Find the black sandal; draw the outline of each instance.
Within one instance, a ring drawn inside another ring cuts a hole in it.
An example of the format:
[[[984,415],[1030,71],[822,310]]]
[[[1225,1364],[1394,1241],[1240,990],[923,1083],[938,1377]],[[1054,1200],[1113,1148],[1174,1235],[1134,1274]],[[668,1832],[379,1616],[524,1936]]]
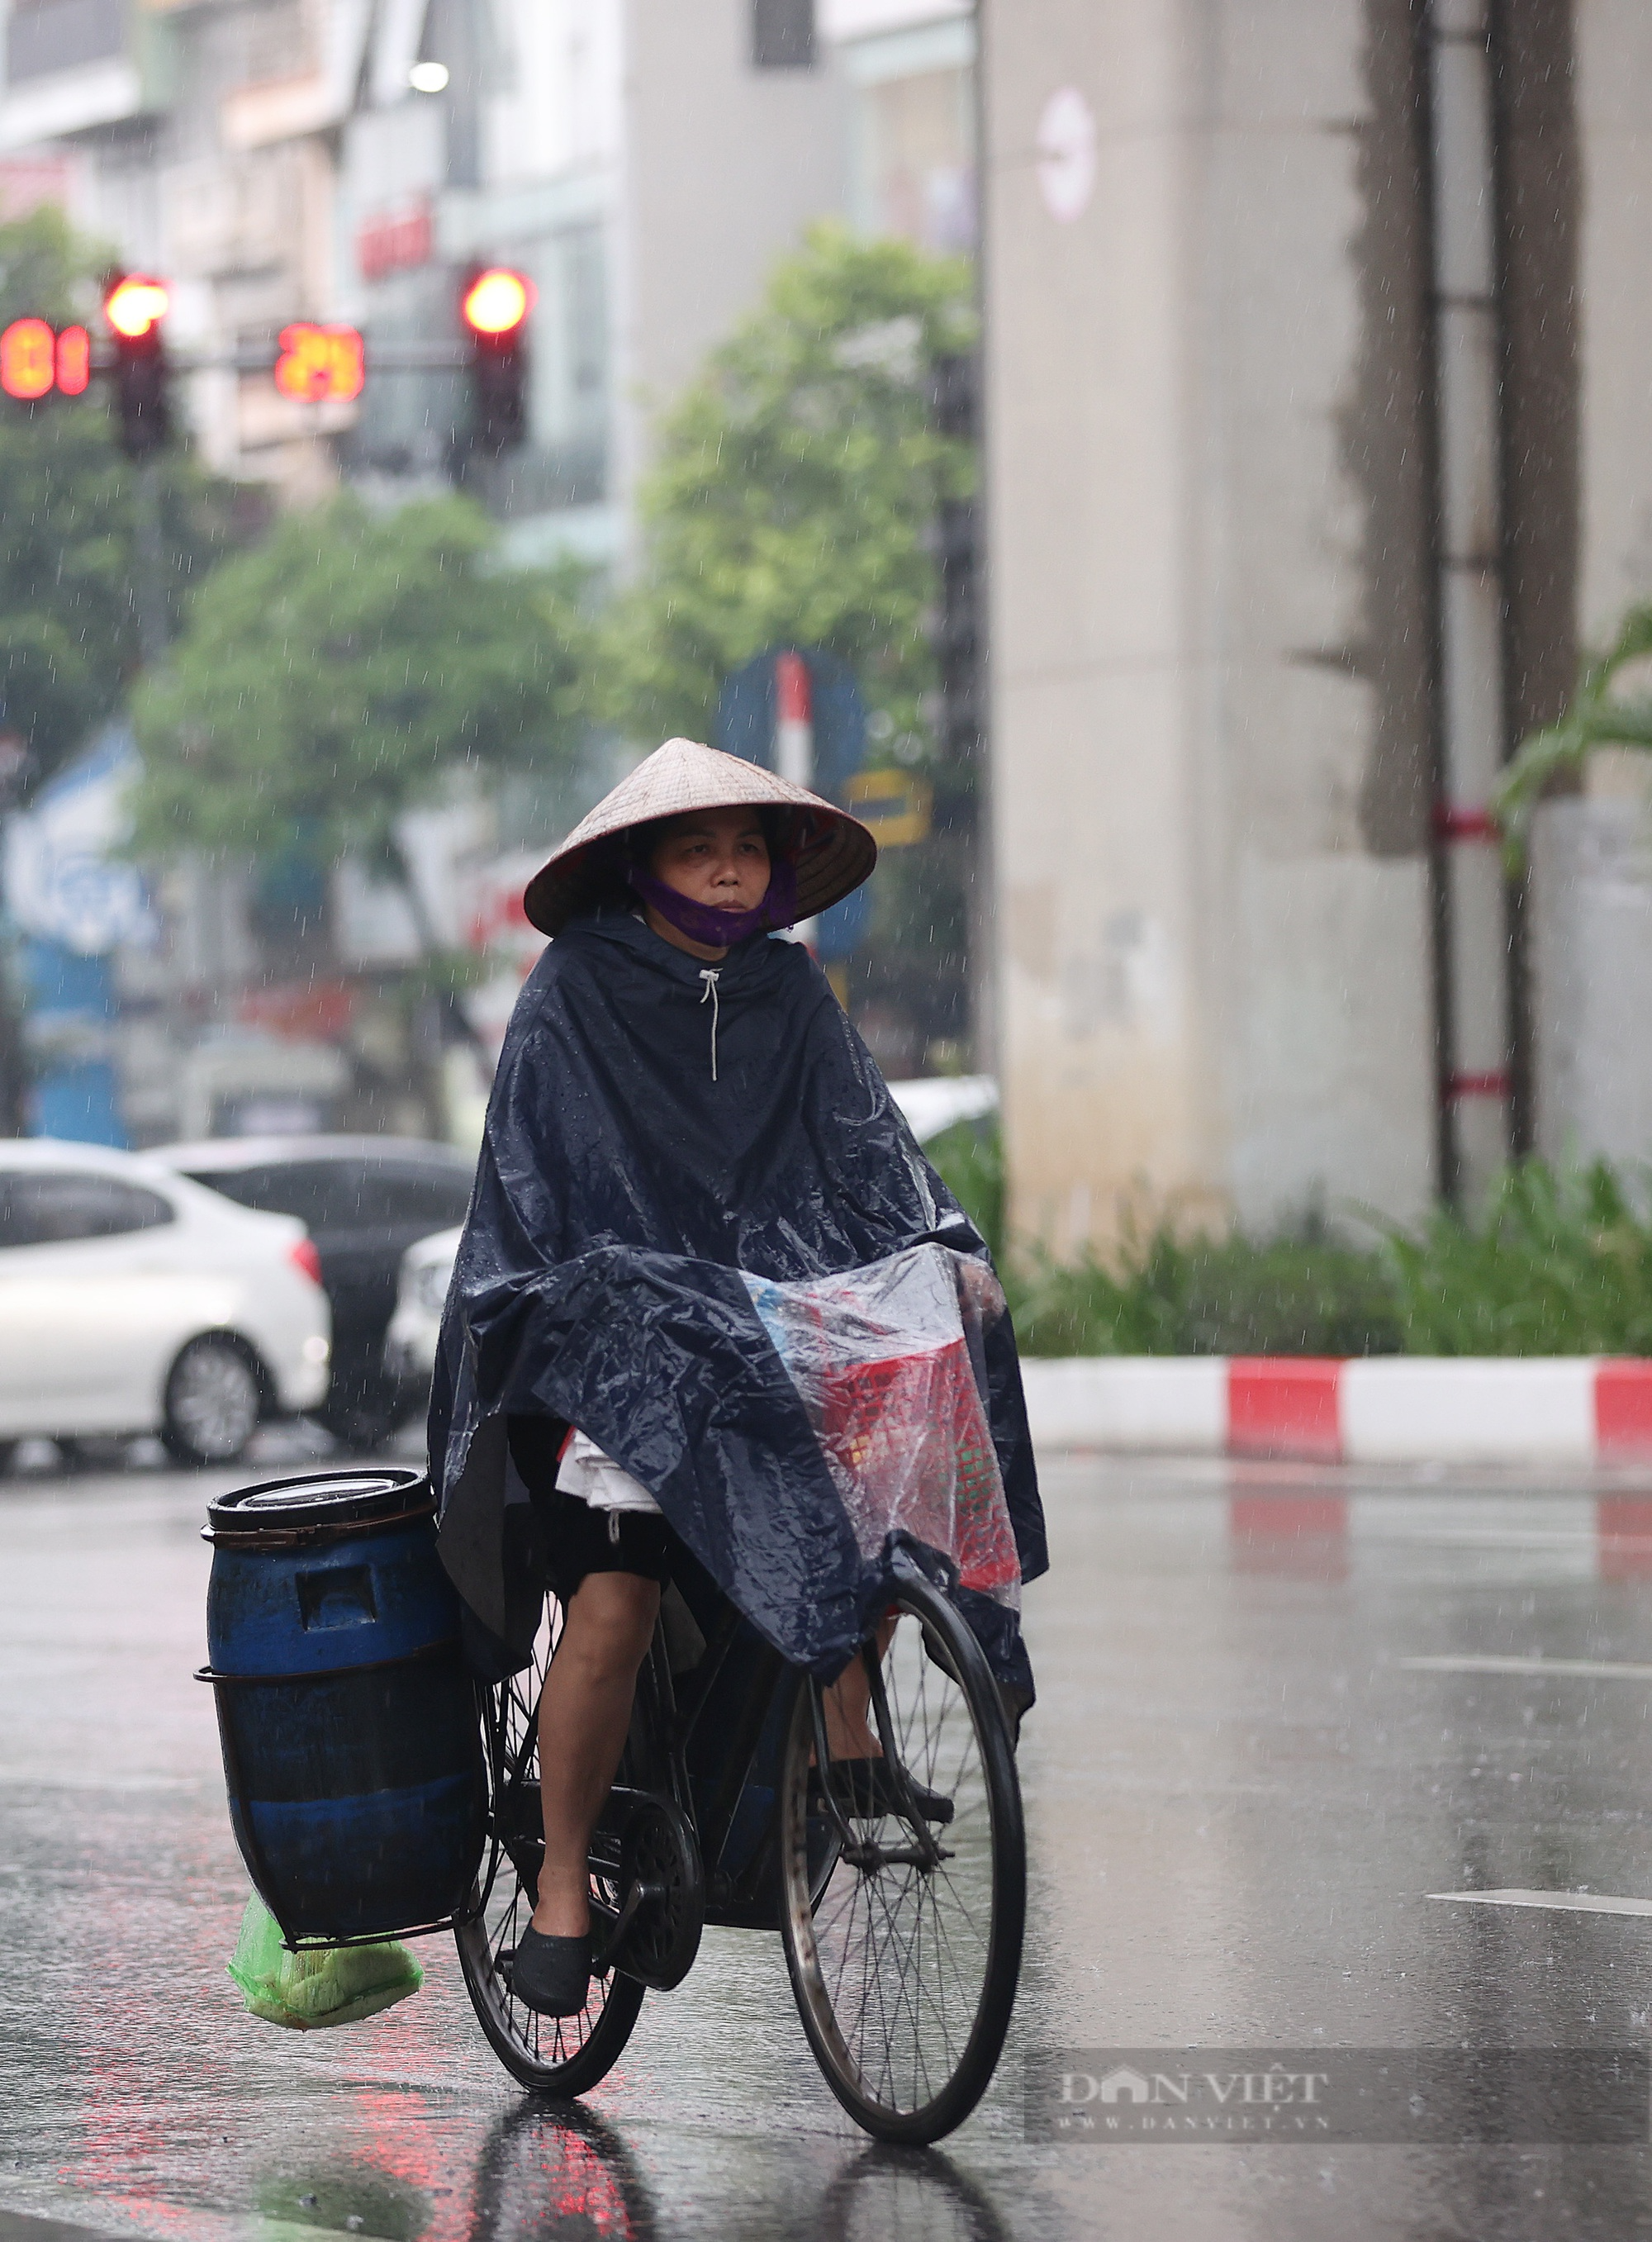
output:
[[[569,1937],[539,1933],[530,1923],[521,1934],[510,1969],[511,1992],[534,2012],[556,2017],[579,2014],[588,2004],[593,1950],[589,1936]]]

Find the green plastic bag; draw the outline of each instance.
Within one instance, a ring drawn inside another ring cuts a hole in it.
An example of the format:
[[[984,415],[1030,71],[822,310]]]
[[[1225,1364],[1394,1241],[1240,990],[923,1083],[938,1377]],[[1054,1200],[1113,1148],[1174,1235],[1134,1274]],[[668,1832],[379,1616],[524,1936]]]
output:
[[[284,1946],[281,1930],[255,1892],[249,1899],[234,1952],[227,1968],[251,2014],[300,2031],[356,2022],[386,2008],[419,1990],[423,1982],[422,1968],[406,1947],[393,1942],[292,1952]]]

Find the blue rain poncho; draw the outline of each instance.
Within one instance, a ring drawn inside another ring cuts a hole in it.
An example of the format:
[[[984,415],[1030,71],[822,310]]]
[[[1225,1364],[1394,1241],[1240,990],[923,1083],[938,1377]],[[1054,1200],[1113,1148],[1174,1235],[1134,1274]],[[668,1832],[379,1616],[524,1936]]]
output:
[[[497,1071],[473,1196],[444,1318],[429,1424],[443,1558],[467,1607],[511,1660],[525,1664],[542,1602],[541,1526],[507,1453],[507,1419],[536,1414],[580,1429],[654,1495],[679,1537],[754,1627],[789,1660],[831,1679],[852,1653],[888,1581],[891,1534],[939,1549],[957,1584],[952,1591],[1002,1680],[1029,1699],[1031,1682],[1018,1626],[1019,1586],[1047,1569],[1045,1538],[1012,1328],[984,1245],[919,1150],[875,1064],[805,949],[759,934],[732,948],[715,972],[618,910],[574,920],[543,955],[520,997]]]

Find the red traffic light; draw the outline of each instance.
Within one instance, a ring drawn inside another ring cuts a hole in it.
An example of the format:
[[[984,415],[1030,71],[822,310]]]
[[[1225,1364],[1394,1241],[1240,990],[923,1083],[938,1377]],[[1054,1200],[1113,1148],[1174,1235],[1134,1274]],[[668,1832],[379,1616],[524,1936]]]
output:
[[[104,307],[105,319],[117,337],[129,343],[156,337],[169,308],[169,293],[164,284],[144,275],[124,275],[114,281],[104,296]]]
[[[56,391],[69,398],[84,393],[91,378],[91,340],[85,327],[73,325],[58,332],[43,319],[26,318],[12,322],[0,335],[0,391],[17,399],[33,402]]]
[[[114,413],[118,444],[129,459],[143,460],[165,442],[171,432],[167,373],[162,325],[170,305],[165,285],[148,276],[130,274],[112,277],[104,297],[104,313],[114,338]]]
[[[275,384],[283,395],[310,402],[349,401],[359,396],[365,385],[364,338],[353,326],[299,322],[284,328],[279,336],[279,352],[274,371]]]
[[[49,322],[34,317],[14,320],[0,335],[0,390],[13,399],[31,402],[50,393],[55,380],[56,335]]]
[[[481,272],[468,285],[462,299],[462,317],[474,335],[484,338],[506,338],[523,324],[535,299],[533,284],[522,274],[508,268],[493,267]]]

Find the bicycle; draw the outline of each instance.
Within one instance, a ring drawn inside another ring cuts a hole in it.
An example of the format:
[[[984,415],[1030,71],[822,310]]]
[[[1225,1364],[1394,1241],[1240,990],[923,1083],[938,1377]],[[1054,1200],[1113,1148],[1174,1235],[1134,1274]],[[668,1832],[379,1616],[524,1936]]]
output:
[[[537,1766],[537,1703],[561,1621],[553,1601],[530,1668],[479,1693],[489,1793],[487,1846],[470,1907],[454,1930],[462,1972],[481,2028],[507,2071],[530,2089],[573,2098],[596,2085],[621,2055],[648,1990],[668,1991],[692,1969],[704,1925],[779,1931],[803,2030],[829,2086],[853,2118],[876,2138],[914,2145],[935,2142],[963,2122],[985,2091],[1004,2045],[1018,1979],[1025,1907],[1025,1839],[1012,1742],[1000,1694],[976,1639],[943,1590],[944,1564],[924,1551],[894,1548],[891,1590],[860,1651],[883,1762],[830,1760],[823,1685],[783,1661],[725,1603],[695,1649],[666,1609],[640,1674],[627,1747],[588,1857],[597,1961],[585,2010],[568,2019],[539,2016],[514,1997],[510,1973],[516,1942],[534,1910],[543,1846]]]

